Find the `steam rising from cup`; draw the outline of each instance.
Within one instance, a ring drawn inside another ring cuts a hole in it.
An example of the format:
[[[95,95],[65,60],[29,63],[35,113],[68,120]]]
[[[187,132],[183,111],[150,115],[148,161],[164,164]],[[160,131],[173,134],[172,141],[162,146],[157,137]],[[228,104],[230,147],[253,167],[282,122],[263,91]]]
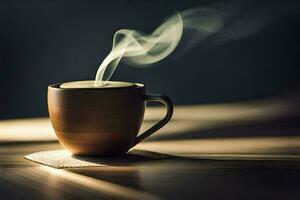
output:
[[[113,38],[113,45],[111,51],[101,64],[97,72],[94,86],[100,86],[110,79],[117,66],[121,60],[123,58],[126,63],[135,66],[148,66],[151,64],[161,61],[172,53],[178,45],[182,37],[184,29],[193,29],[197,31],[197,40],[203,39],[219,30],[222,26],[222,21],[213,9],[203,8],[197,8],[184,11],[180,13],[177,13],[169,18],[155,30],[151,34],[147,35],[144,34],[135,30],[123,29],[116,32]]]
[[[270,6],[253,7],[252,9],[246,8],[247,14],[241,17],[240,13],[244,13],[241,5],[231,4],[214,4],[209,6],[193,8],[179,12],[170,17],[150,34],[145,34],[136,30],[124,29],[119,30],[114,34],[112,49],[99,67],[96,76],[94,83],[94,87],[105,85],[105,82],[109,80],[113,74],[117,66],[121,60],[132,66],[145,67],[158,62],[169,56],[176,48],[182,42],[179,53],[183,53],[200,42],[209,38],[212,36],[216,36],[212,44],[222,43],[227,41],[240,39],[254,34],[268,24],[273,19],[278,16],[293,10],[298,10],[292,5],[288,6],[283,9],[281,4],[274,4],[272,10],[269,10]]]
[[[112,50],[104,60],[100,66],[98,70],[96,75],[95,86],[102,85],[104,81],[108,81],[111,77],[117,66],[122,58],[126,58],[126,61],[131,64],[140,66],[147,65],[158,62],[166,57],[174,51],[180,40],[182,36],[183,28],[183,24],[181,16],[179,13],[177,13],[165,22],[149,35],[146,35],[140,32],[133,30],[126,29],[122,29],[116,32],[113,39],[113,43]]]

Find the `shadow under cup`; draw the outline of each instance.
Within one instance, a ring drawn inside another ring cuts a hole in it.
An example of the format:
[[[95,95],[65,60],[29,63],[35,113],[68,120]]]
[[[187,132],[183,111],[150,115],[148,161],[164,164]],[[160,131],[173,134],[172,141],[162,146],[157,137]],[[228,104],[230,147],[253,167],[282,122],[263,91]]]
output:
[[[135,145],[161,128],[171,119],[173,112],[173,105],[170,99],[164,95],[149,95],[145,94],[145,88],[144,84],[134,83],[127,87],[113,87],[107,88],[103,87],[97,88],[60,88],[61,83],[48,86],[48,106],[51,122],[60,143],[67,149],[76,155],[84,155],[88,156],[103,155],[109,156],[112,155],[122,155]],[[158,101],[163,103],[167,107],[167,112],[164,118],[145,132],[137,136],[139,132],[144,116],[146,101]]]

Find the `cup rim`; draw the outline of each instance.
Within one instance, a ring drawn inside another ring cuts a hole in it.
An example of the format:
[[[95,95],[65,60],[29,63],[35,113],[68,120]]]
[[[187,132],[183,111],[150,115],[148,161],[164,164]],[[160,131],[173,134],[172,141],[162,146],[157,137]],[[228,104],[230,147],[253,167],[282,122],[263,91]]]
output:
[[[60,85],[64,84],[62,83],[72,82],[74,81],[68,81],[66,82],[62,82],[49,85],[48,88],[59,90],[66,90],[70,91],[79,90],[119,90],[124,89],[137,88],[141,88],[145,87],[145,85],[141,83],[134,82],[122,81],[108,81],[111,82],[128,83],[133,84],[129,86],[117,87],[109,87],[87,88],[61,88]],[[91,81],[93,80],[89,80],[87,81]]]

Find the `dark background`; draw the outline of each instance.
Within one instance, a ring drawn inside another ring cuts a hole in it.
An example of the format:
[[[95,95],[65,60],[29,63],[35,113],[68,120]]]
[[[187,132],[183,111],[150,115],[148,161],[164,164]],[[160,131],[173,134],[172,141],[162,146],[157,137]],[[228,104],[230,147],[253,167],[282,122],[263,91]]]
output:
[[[150,32],[168,16],[179,10],[210,3],[212,1],[184,1],[180,0],[166,1],[121,0],[101,1],[58,1],[36,0],[20,1],[0,1],[0,118],[47,116],[46,96],[48,84],[76,80],[93,79],[100,63],[110,51],[114,32],[122,28],[138,29],[144,32]],[[141,69],[134,68],[121,63],[111,80],[120,80],[141,82],[146,84],[149,92],[167,94],[174,100],[175,104],[195,104],[224,102],[245,100],[264,97],[299,88],[299,54],[300,16],[296,9],[276,17],[262,29],[258,32],[247,37],[230,41],[217,45],[198,45],[179,58],[164,61],[151,68]],[[261,1],[249,1],[251,7],[261,7]],[[291,3],[296,5],[296,1],[282,1],[283,8]],[[266,12],[268,12],[268,5],[264,4]]]

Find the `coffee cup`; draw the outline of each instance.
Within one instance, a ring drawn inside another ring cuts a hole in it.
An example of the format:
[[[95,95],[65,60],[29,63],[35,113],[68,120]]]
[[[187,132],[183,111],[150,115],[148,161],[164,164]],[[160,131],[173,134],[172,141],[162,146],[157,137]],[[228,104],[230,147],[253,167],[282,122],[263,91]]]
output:
[[[48,108],[51,122],[59,142],[74,155],[95,156],[112,156],[125,154],[131,148],[160,129],[171,119],[173,112],[173,104],[169,97],[161,95],[146,94],[144,85],[139,83],[119,82],[108,81],[102,87],[94,87],[89,85],[94,81],[84,81],[89,84],[83,84],[79,87],[73,84],[75,82],[53,84],[48,87]],[[143,133],[139,134],[140,127],[143,121],[146,103],[150,101],[155,101],[163,103],[167,111],[165,117]]]

